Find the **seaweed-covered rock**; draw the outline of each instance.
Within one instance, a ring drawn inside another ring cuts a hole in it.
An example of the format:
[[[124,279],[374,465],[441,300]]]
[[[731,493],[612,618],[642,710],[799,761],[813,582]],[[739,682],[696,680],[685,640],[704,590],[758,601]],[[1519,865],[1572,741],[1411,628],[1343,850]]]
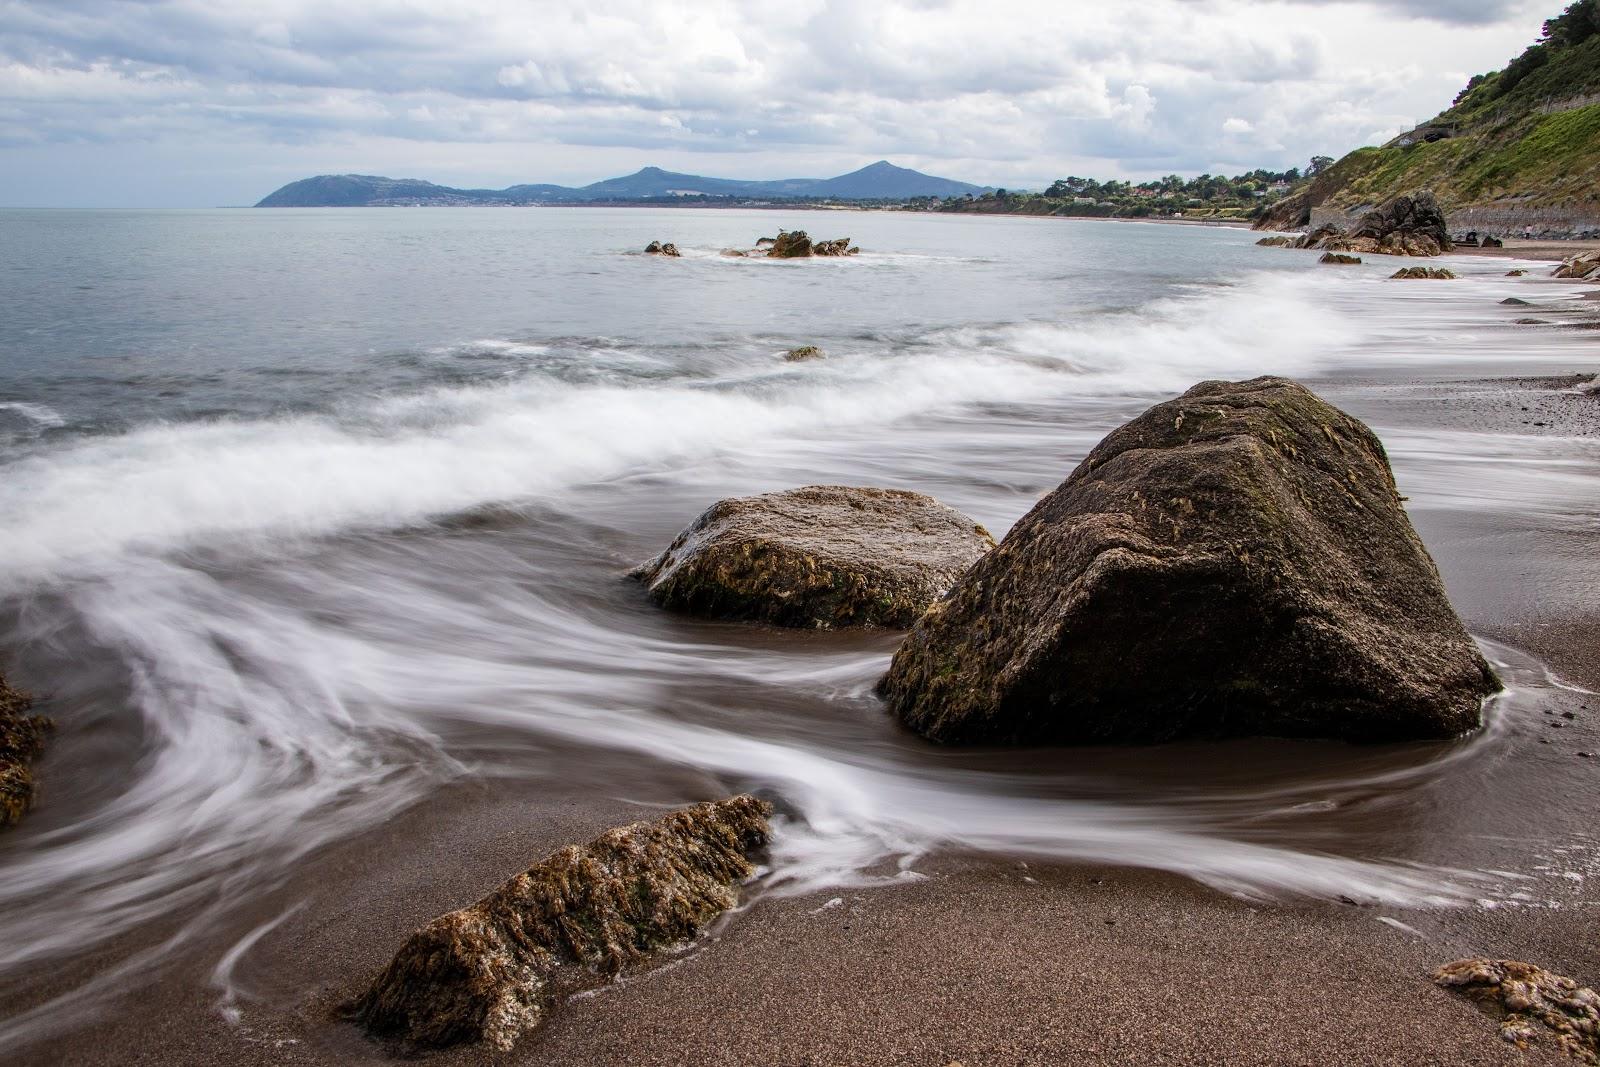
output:
[[[1329,265],[1357,265],[1362,263],[1361,259],[1357,256],[1333,252],[1326,252],[1319,258],[1318,263]]]
[[[1390,279],[1431,280],[1455,280],[1458,276],[1452,271],[1445,268],[1439,268],[1416,266],[1401,269],[1392,274]]]
[[[1285,235],[1276,235],[1259,239],[1256,244],[1260,246],[1271,247],[1294,247],[1296,238]]]
[[[45,717],[29,714],[33,702],[30,695],[10,687],[0,676],[0,828],[13,824],[31,808],[35,797],[35,786],[29,764],[41,752],[51,724]]]
[[[825,353],[818,347],[814,345],[804,345],[789,350],[784,354],[784,359],[789,362],[796,362],[813,360],[825,358]]]
[[[1522,1048],[1545,1039],[1587,1064],[1600,1065],[1600,994],[1570,979],[1525,962],[1474,958],[1459,960],[1439,968],[1434,974],[1435,981],[1474,1000],[1488,1013],[1499,1020],[1500,1037]]]
[[[813,244],[813,254],[817,256],[836,256],[840,257],[859,253],[859,249],[853,249],[848,236],[827,241],[820,241]]]
[[[822,628],[873,626],[907,628],[975,561],[995,544],[990,534],[967,516],[922,494],[880,488],[813,486],[717,502],[681,533],[664,553],[633,572],[661,606],[703,616],[761,621],[789,627]]]
[[[737,887],[754,873],[748,856],[767,841],[769,805],[744,795],[671,812],[659,819],[610,830],[585,846],[564,848],[466,908],[440,916],[413,934],[369,988],[344,1009],[345,1014],[376,1036],[396,1039],[410,1046],[437,1047],[480,1039],[505,1051],[523,1033],[539,1024],[561,995],[610,978],[659,947],[694,938],[709,920],[737,904]]]
[[[1106,437],[1061,486],[1046,496],[918,622],[896,654],[879,690],[904,723],[936,741],[999,743],[1153,742],[1188,736],[1268,735],[1380,740],[1453,737],[1480,725],[1481,699],[1500,686],[1447,601],[1438,573],[1402,509],[1382,445],[1367,427],[1288,379],[1266,377],[1244,382],[1203,382],[1173,401],[1157,405]]]

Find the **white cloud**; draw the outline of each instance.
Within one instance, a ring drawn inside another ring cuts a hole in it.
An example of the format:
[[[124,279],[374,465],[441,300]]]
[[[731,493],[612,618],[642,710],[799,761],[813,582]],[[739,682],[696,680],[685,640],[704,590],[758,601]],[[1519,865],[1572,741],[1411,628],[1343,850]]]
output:
[[[971,180],[1017,187],[1040,186],[1067,172],[1123,177],[1212,169],[1251,152],[1250,165],[1288,166],[1317,153],[1338,154],[1381,131],[1406,127],[1446,105],[1457,83],[1430,63],[1476,71],[1500,65],[1532,38],[1551,4],[1529,0],[1202,0],[1148,0],[1140,5],[1024,0],[591,0],[468,0],[425,6],[410,0],[148,0],[0,0],[0,154],[28,148],[26,167],[0,167],[0,203],[44,202],[75,185],[51,176],[52,144],[63,174],[99,145],[108,197],[129,169],[187,158],[194,173],[227,159],[214,200],[247,201],[306,171],[375,170],[351,146],[383,144],[388,167],[444,180],[441,158],[480,185],[518,181],[588,181],[647,163],[738,177],[836,173],[880,157]]]

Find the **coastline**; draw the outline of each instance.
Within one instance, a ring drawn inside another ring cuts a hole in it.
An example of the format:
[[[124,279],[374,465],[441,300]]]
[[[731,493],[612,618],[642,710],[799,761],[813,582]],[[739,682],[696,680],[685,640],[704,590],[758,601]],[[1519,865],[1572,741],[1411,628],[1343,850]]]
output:
[[[791,897],[758,895],[693,947],[565,1007],[506,1056],[470,1046],[429,1056],[430,1063],[742,1064],[751,1062],[885,1064],[1120,1062],[1168,1063],[1551,1064],[1570,1062],[1547,1045],[1519,1053],[1472,1004],[1428,982],[1430,968],[1468,954],[1523,958],[1591,982],[1600,971],[1600,904],[1575,902],[1567,907],[1396,909],[1366,904],[1235,899],[1174,875],[1129,868],[1044,863],[946,852],[919,861],[917,880]],[[617,796],[622,765],[593,768],[596,789],[552,792],[536,783],[464,782],[369,833],[309,859],[292,884],[259,900],[222,933],[197,943],[94,1025],[23,1050],[16,1063],[337,1064],[393,1062],[329,1012],[373,974],[415,925],[474,898],[557,847],[650,813],[651,795]],[[1414,516],[1471,631],[1539,655],[1571,685],[1600,689],[1600,666],[1583,653],[1600,642],[1600,629],[1583,601],[1596,571],[1583,540],[1534,519],[1438,520],[1426,511]],[[1566,380],[1473,377],[1446,382],[1386,379],[1308,381],[1325,396],[1384,431],[1433,428],[1517,430],[1535,401],[1548,436],[1592,434],[1600,397],[1571,393]],[[1600,745],[1600,702],[1574,693],[1558,759],[1533,731],[1512,731],[1496,791],[1594,790],[1600,761],[1574,761],[1567,749]],[[18,1005],[93,974],[111,950],[60,966],[54,982],[2,991]],[[1540,832],[1584,835],[1593,816],[1584,801],[1543,813]],[[1489,818],[1480,828],[1485,864],[1516,822]],[[681,788],[714,796],[729,786],[683,770]],[[1516,569],[1505,567],[1507,545],[1534,545]],[[250,952],[224,974],[214,963],[247,946]],[[1484,797],[1459,796],[1466,808],[1485,808]]]

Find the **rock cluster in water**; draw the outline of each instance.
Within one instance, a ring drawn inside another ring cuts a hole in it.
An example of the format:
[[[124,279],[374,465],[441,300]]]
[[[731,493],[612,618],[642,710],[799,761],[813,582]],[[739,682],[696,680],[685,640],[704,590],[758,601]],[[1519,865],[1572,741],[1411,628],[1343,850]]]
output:
[[[694,938],[709,920],[737,904],[737,887],[754,873],[749,856],[767,842],[770,805],[746,794],[672,812],[659,819],[610,830],[585,846],[564,848],[468,907],[441,916],[413,934],[371,986],[344,1011],[374,1035],[424,1049],[478,1040],[509,1050],[521,1034],[538,1025],[562,995],[606,979],[660,947]]]
[[[814,486],[717,502],[678,536],[665,552],[633,572],[661,606],[701,616],[759,621],[788,627],[829,628],[874,626],[908,628],[958,577],[995,543],[991,535],[971,518],[924,495],[901,490],[834,486]]]
[[[35,785],[29,764],[41,752],[50,727],[49,720],[41,716],[29,714],[33,703],[29,695],[11,687],[0,676],[0,828],[13,824],[31,808],[35,797]]]
[[[1267,377],[1244,382],[1207,382],[1150,409],[1103,440],[1062,485],[1045,497],[918,622],[896,654],[879,690],[906,724],[935,741],[1001,743],[1154,742],[1189,736],[1279,735],[1371,741],[1452,737],[1479,726],[1482,699],[1500,687],[1448,602],[1435,567],[1404,513],[1382,445],[1368,428],[1290,380]]]
[[[1476,958],[1459,960],[1439,968],[1433,975],[1436,982],[1471,998],[1498,1020],[1501,1037],[1521,1048],[1545,1038],[1585,1063],[1600,1066],[1600,994],[1565,977],[1525,962]]]
[[[1361,259],[1357,256],[1333,252],[1325,252],[1319,259],[1319,263],[1327,265],[1358,265],[1362,263]]]
[[[645,254],[658,255],[669,257],[679,257],[681,254],[675,244],[652,241],[645,248]]]
[[[1458,276],[1452,271],[1446,268],[1415,266],[1400,269],[1391,275],[1391,279],[1419,280],[1455,280]]]
[[[1567,279],[1586,279],[1600,274],[1600,249],[1570,257],[1554,270],[1552,277]]]

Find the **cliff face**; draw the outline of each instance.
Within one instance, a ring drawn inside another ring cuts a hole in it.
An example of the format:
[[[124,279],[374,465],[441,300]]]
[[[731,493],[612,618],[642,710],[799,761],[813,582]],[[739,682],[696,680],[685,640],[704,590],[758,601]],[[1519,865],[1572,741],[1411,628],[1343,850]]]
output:
[[[1322,174],[1304,193],[1279,203],[1257,226],[1266,229],[1293,229],[1351,218],[1361,210],[1419,188],[1431,189],[1450,218],[1452,230],[1473,228],[1485,233],[1520,231],[1524,225],[1556,235],[1600,227],[1600,2],[1581,0],[1545,24],[1545,37],[1499,71],[1475,77],[1448,110],[1384,146],[1356,149]]]

